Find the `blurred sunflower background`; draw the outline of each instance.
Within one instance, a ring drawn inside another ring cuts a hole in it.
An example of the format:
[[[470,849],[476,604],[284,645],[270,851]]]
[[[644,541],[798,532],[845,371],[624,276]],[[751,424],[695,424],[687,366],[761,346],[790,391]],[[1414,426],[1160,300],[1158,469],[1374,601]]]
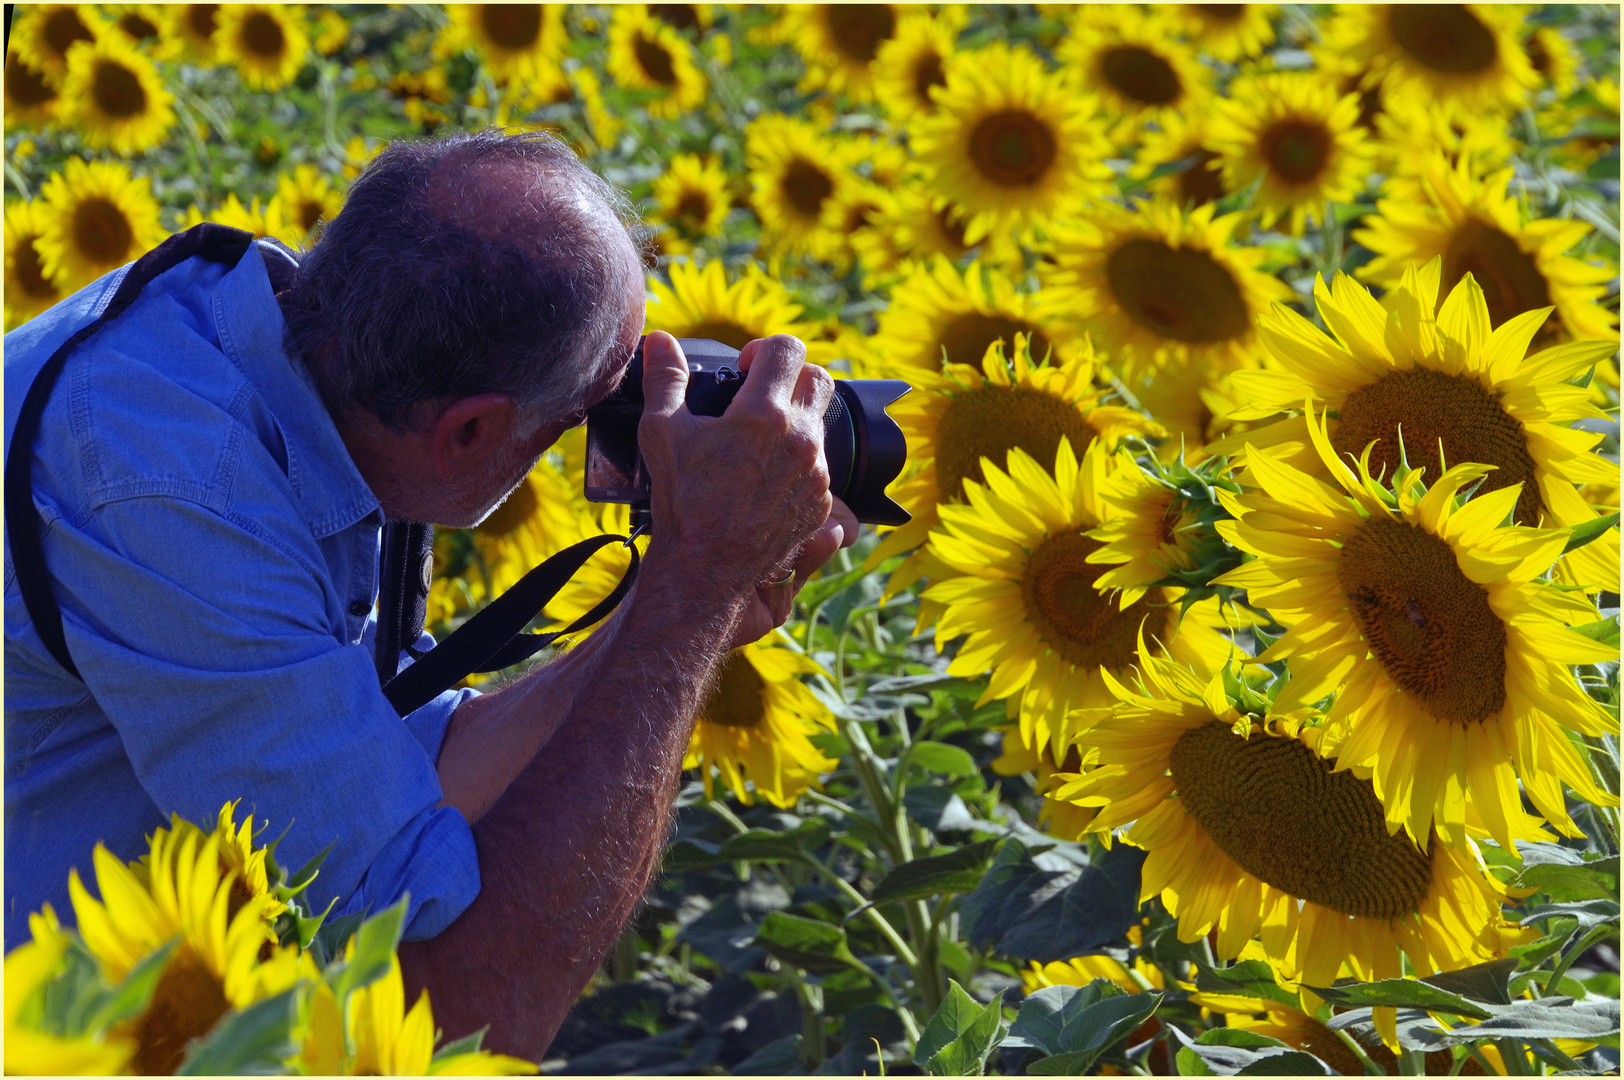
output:
[[[696,727],[663,876],[552,1045],[547,1072],[1615,1073],[1618,1068],[1619,14],[1601,5],[38,5],[16,5],[5,62],[4,319],[8,331],[191,224],[210,220],[309,248],[371,158],[391,140],[493,126],[555,134],[639,204],[646,224],[648,328],[731,344],[789,332],[835,377],[903,378],[916,389],[893,406],[911,455],[891,493],[914,514],[908,526],[865,533],[806,586],[785,629],[728,657]],[[345,1006],[263,933],[274,910],[206,926],[149,905],[138,920],[77,886],[78,946],[47,911],[7,965],[7,1070],[170,1070],[221,1015],[306,984],[304,1048],[277,1066],[315,1072],[520,1067],[434,1047],[430,1019],[400,1002],[398,968]],[[570,431],[483,526],[439,533],[429,629],[443,636],[556,550],[627,525],[627,510],[583,499],[583,433]],[[153,1024],[46,1030],[40,988],[74,958],[111,985],[127,979],[170,938],[172,983],[214,1011]],[[125,898],[217,849],[223,873],[253,876],[228,814],[214,834],[157,836],[147,870],[94,862]],[[534,627],[563,627],[611,589],[627,563],[618,546],[597,557]]]

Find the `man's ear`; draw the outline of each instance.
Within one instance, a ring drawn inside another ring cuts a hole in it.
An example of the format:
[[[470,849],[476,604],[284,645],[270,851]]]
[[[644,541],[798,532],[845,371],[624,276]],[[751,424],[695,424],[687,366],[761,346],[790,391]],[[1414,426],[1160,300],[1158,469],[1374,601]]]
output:
[[[429,449],[435,470],[441,480],[452,481],[473,472],[483,471],[492,459],[500,455],[511,439],[516,428],[516,406],[511,396],[487,392],[458,399],[442,411],[429,435]]]

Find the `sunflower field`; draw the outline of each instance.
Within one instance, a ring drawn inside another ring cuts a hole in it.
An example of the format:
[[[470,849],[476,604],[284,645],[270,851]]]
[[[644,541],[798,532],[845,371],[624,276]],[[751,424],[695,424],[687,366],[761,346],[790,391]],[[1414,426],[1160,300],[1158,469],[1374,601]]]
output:
[[[538,1064],[438,1040],[428,1001],[406,1002],[394,961],[400,908],[356,924],[323,923],[308,867],[290,873],[256,837],[287,822],[173,824],[136,863],[86,851],[100,900],[74,876],[72,915],[43,910],[5,964],[5,1071],[690,1074],[1595,1074],[1619,1072],[1619,9],[1596,5],[40,5],[16,6],[5,66],[5,322],[8,330],[191,224],[211,220],[309,247],[370,158],[390,140],[492,126],[552,132],[630,196],[647,224],[647,329],[731,344],[788,332],[837,377],[901,378],[915,389],[890,408],[909,440],[909,464],[890,490],[912,522],[865,534],[807,584],[786,627],[728,657],[691,740],[673,838],[646,901]],[[439,533],[429,628],[443,635],[562,547],[627,525],[627,509],[583,499],[583,432],[573,430],[479,529]],[[604,555],[535,624],[563,626],[612,588],[625,566]]]

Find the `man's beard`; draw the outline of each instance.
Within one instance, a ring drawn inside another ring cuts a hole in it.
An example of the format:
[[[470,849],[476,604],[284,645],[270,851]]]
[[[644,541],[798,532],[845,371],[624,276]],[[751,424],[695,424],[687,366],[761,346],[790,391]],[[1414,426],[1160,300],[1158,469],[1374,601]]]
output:
[[[476,527],[490,517],[525,481],[531,472],[540,461],[540,454],[528,463],[510,483],[505,477],[501,478],[493,477],[498,482],[506,485],[501,495],[485,509],[469,527]]]

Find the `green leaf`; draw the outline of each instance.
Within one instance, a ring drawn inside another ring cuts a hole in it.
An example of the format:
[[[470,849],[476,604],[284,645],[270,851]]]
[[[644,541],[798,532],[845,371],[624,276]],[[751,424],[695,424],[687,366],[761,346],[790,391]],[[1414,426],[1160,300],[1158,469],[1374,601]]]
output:
[[[1004,841],[980,886],[962,902],[961,915],[969,943],[990,948],[1017,959],[1052,962],[1091,952],[1120,939],[1138,920],[1140,871],[1146,852],[1122,843],[1079,872],[1041,870],[1032,860],[1030,850],[1018,840]]]
[[[1002,990],[985,1008],[976,1002],[955,980],[949,980],[949,993],[920,1035],[913,1061],[932,1075],[969,1076],[982,1074],[987,1058],[1003,1035]]]
[[[945,672],[932,672],[924,674],[894,677],[878,680],[868,686],[866,690],[867,694],[894,694],[900,691],[915,690],[960,681],[959,677],[950,675]]]
[[[768,913],[755,933],[755,943],[777,958],[816,974],[826,974],[863,966],[850,951],[844,929],[824,922],[779,911]]]
[[[456,1055],[478,1053],[482,1048],[483,1039],[489,1028],[489,1024],[471,1034],[447,1043],[434,1053],[431,1061],[436,1061]]]
[[[227,1014],[202,1041],[194,1043],[177,1075],[273,1075],[285,1072],[285,1061],[299,1051],[292,1035],[298,1017],[297,990],[290,990],[258,1002],[241,1011]]]
[[[693,869],[698,869],[727,861],[720,856],[718,844],[709,841],[683,839],[670,844],[665,850],[662,857],[662,871],[667,874],[674,874]]]
[[[142,959],[116,988],[97,1002],[84,1027],[87,1032],[99,1031],[126,1018],[137,1015],[146,1009],[161,977],[176,941],[172,940]]]
[[[1415,1008],[1484,1020],[1493,1015],[1490,1010],[1459,995],[1415,979],[1391,979],[1326,988],[1304,986],[1328,1002],[1350,1008],[1384,1006]]]
[[[1169,1025],[1173,1035],[1184,1044],[1175,1057],[1180,1075],[1327,1075],[1329,1070],[1318,1058],[1290,1047],[1279,1040],[1243,1029],[1217,1028],[1206,1031],[1198,1039],[1192,1040],[1176,1027]]]
[[[1548,997],[1537,999],[1516,1001],[1510,1006],[1496,1007],[1493,1016],[1478,1024],[1462,1025],[1450,1031],[1415,1029],[1409,1034],[1430,1050],[1493,1038],[1511,1038],[1526,1042],[1535,1039],[1571,1039],[1600,1042],[1617,1046],[1621,1005],[1616,998],[1596,997],[1577,1002],[1570,997]]]
[[[1519,967],[1526,970],[1536,968],[1547,959],[1561,951],[1571,938],[1578,926],[1578,920],[1560,916],[1552,921],[1550,932],[1535,942],[1520,946],[1515,946],[1510,949],[1511,955],[1519,961]]]
[[[1059,1054],[1030,1066],[1028,1072],[1055,1074],[1072,1074],[1087,1071],[1105,1050],[1133,1033],[1152,1016],[1163,1000],[1159,992],[1108,996],[1068,1016],[1058,1036]]]
[[[372,983],[389,972],[396,947],[403,931],[408,899],[403,897],[401,901],[363,922],[356,932],[354,955],[339,968],[332,984],[340,1008],[344,1007],[351,991]]]
[[[811,817],[792,830],[783,832],[759,828],[754,828],[730,838],[721,845],[718,854],[723,860],[782,861],[808,862],[807,850],[817,848],[828,840],[829,824],[822,817]]]
[[[973,891],[983,878],[986,866],[998,844],[998,840],[983,840],[941,855],[915,859],[894,868],[873,888],[869,901],[875,905],[934,897],[946,893],[960,893]]]
[[[1566,902],[1614,898],[1618,895],[1618,861],[1616,856],[1593,864],[1577,866],[1548,864],[1527,866],[1511,884],[1518,888],[1533,888],[1545,893],[1555,901]]]
[[[1086,1009],[1108,998],[1126,996],[1124,991],[1109,980],[1098,978],[1083,986],[1065,985],[1041,988],[1026,997],[1003,1045],[1010,1048],[1033,1048],[1052,1055],[1064,1052],[1062,1033],[1067,1025]]]
[[[279,900],[287,901],[302,891],[314,880],[333,847],[333,842],[326,847],[295,872],[286,884],[278,886],[274,891]]]
[[[1616,512],[1611,514],[1598,517],[1569,528],[1570,537],[1564,549],[1563,555],[1596,540],[1617,524],[1620,519],[1620,514]]]
[[[1610,617],[1572,627],[1572,630],[1615,649],[1620,647],[1620,626],[1618,617]]]
[[[934,772],[949,776],[966,776],[977,775],[979,771],[971,755],[961,748],[938,742],[922,741],[912,744],[908,752],[908,761]]]
[[[1278,985],[1269,966],[1262,961],[1250,960],[1219,969],[1198,967],[1196,984],[1199,991],[1224,994],[1238,994],[1266,1000],[1270,1000],[1296,1008],[1300,1007],[1298,997]]]
[[[954,791],[937,783],[911,784],[903,795],[903,802],[908,814],[917,822],[933,832],[973,828],[975,821],[963,799]]]
[[[799,1055],[803,1037],[799,1034],[792,1034],[778,1039],[766,1045],[729,1070],[730,1075],[790,1075],[804,1072]]]
[[[1580,927],[1587,927],[1620,918],[1620,904],[1613,900],[1599,899],[1574,903],[1560,903],[1538,906],[1525,913],[1519,924],[1525,926],[1544,918],[1554,915],[1570,916],[1577,920]]]
[[[1461,969],[1425,977],[1420,981],[1442,990],[1468,999],[1493,1005],[1508,1005],[1514,1000],[1508,989],[1508,982],[1518,965],[1513,959],[1502,958]]]
[[[311,941],[309,948],[319,967],[325,969],[335,960],[341,958],[346,944],[365,919],[364,913],[353,913],[329,920],[325,920]]]

